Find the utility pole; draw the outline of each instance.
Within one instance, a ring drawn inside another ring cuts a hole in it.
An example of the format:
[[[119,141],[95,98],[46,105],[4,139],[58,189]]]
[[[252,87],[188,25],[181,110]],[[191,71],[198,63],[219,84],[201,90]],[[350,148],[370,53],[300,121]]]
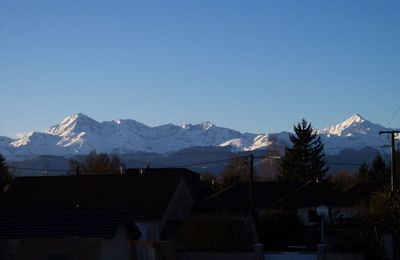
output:
[[[259,260],[264,259],[263,254],[263,246],[259,238],[259,231],[258,218],[257,214],[254,209],[254,155],[251,153],[249,157],[249,173],[250,177],[249,184],[249,217],[251,218],[253,231],[254,232],[253,239],[254,245],[253,243],[254,251],[254,259],[255,259]]]
[[[391,184],[390,189],[392,194],[395,190],[395,183],[396,179],[395,174],[396,167],[395,162],[395,134],[400,133],[400,130],[393,130],[391,131],[381,131],[380,130],[379,135],[384,134],[390,134],[391,136],[391,176]]]

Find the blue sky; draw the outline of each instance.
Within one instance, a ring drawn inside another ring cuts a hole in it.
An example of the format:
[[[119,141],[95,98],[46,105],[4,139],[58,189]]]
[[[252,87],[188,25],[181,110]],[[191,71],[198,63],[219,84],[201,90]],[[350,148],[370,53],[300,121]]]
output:
[[[81,112],[101,121],[122,118],[130,118],[152,126],[168,123],[180,124],[206,121],[245,132],[273,132],[292,129],[293,124],[305,117],[319,128],[340,122],[355,112],[374,122],[387,125],[400,104],[400,1],[323,1],[235,1],[231,0],[173,1],[90,1],[73,0],[63,1],[0,0],[0,135],[14,137],[16,132],[40,131],[60,121],[67,115]],[[400,127],[400,114],[396,115],[389,127]]]

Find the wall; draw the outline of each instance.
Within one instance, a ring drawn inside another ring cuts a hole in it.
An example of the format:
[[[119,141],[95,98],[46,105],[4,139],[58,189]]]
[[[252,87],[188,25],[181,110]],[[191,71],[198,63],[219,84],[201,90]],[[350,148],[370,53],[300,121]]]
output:
[[[76,260],[99,259],[100,255],[100,239],[96,238],[47,238],[39,238],[37,239],[11,239],[7,241],[9,245],[7,254],[16,256],[15,260],[49,259],[48,258],[50,254],[63,255],[68,255],[70,260]]]
[[[274,253],[270,252],[264,254],[264,260],[317,260],[319,255],[317,254],[319,253],[307,252],[278,252]],[[328,252],[325,257],[325,260],[364,260],[364,255],[361,253],[350,253],[332,252]]]
[[[302,253],[296,252],[278,252],[274,253],[270,252],[271,253],[265,253],[264,256],[264,260],[318,260],[318,255],[317,253],[307,252],[300,252]]]
[[[159,222],[155,220],[156,221],[150,222],[141,221],[135,222],[142,234],[139,240],[143,241],[150,240],[160,240],[160,226]]]
[[[166,211],[164,215],[164,217],[162,221],[162,226],[164,225],[166,220],[169,219],[186,219],[190,217],[190,215],[193,203],[193,199],[191,194],[183,179],[181,179]]]
[[[205,259],[210,260],[240,260],[238,259],[247,260],[254,260],[255,258],[254,252],[201,252],[183,251],[179,251],[178,254],[178,260],[201,260]],[[310,252],[265,252],[264,256],[264,260],[318,260],[318,253]],[[328,252],[326,255],[326,260],[363,260],[364,258],[363,253],[342,253]]]
[[[135,260],[177,260],[177,246],[175,242],[171,241],[134,241],[133,244],[134,251],[133,258]]]
[[[193,204],[193,199],[191,193],[188,188],[185,181],[181,179],[165,213],[160,225],[162,234],[159,235],[162,240],[175,240],[178,228],[176,224],[181,220],[185,220],[190,218]]]
[[[255,258],[254,252],[197,252],[185,251],[181,251],[179,252],[178,253],[178,260],[205,260],[203,259],[212,260],[254,260]]]
[[[71,260],[112,260],[116,259],[121,260],[131,260],[131,244],[126,231],[125,227],[121,226],[116,233],[115,237],[111,239],[93,238],[46,238],[24,239],[18,239],[0,240],[0,255],[14,255],[16,260],[48,259],[49,255],[65,255]]]
[[[364,254],[362,253],[348,253],[332,252],[328,252],[326,256],[326,260],[338,260],[336,259],[345,260],[364,260]]]
[[[148,241],[163,240],[162,233],[165,229],[167,220],[171,219],[175,220],[180,219],[185,219],[190,217],[190,213],[192,208],[193,200],[191,195],[184,181],[182,179],[177,186],[177,188],[164,214],[163,218],[160,222],[157,220],[148,221],[150,220],[135,220],[135,222],[142,234],[141,241]]]
[[[131,260],[131,242],[128,236],[126,228],[122,225],[117,231],[115,236],[111,239],[105,239],[101,240],[101,249],[100,260],[112,260],[116,259],[121,260]]]

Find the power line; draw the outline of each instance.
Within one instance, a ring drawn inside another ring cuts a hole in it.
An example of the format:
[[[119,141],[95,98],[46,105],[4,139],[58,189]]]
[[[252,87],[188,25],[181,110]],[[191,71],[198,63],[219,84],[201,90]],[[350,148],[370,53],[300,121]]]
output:
[[[181,168],[197,166],[213,164],[230,161],[232,160],[239,159],[248,158],[248,156],[240,156],[242,157],[238,157],[226,159],[211,161],[201,162],[197,163],[185,164],[172,166],[164,167],[165,168]]]
[[[213,164],[230,161],[232,160],[239,159],[249,158],[251,156],[241,156],[239,157],[231,158],[227,159],[212,161],[208,161],[196,163],[187,164],[171,166],[164,168],[180,168],[197,166]],[[344,166],[360,166],[364,163],[358,163],[338,162],[328,162],[325,164],[329,165]],[[280,157],[273,157],[273,158],[257,156],[253,156],[254,159],[280,159]]]
[[[182,168],[196,166],[206,165],[219,163],[223,162],[227,162],[232,160],[239,159],[249,158],[248,154],[245,156],[241,156],[232,158],[217,160],[194,163],[177,165],[164,167],[162,168]],[[44,168],[34,168],[22,167],[10,166],[7,168],[13,169],[37,171],[43,171],[46,169]],[[47,169],[47,171],[52,172],[61,172],[65,173],[70,172],[70,170],[52,169]],[[253,157],[259,159],[264,159],[269,157]],[[97,173],[95,172],[87,172],[90,173]]]
[[[397,109],[394,113],[393,115],[389,121],[389,123],[385,126],[388,128],[397,114],[400,110],[400,104]]]
[[[391,138],[391,182],[390,186],[391,192],[394,192],[396,187],[395,188],[395,183],[397,176],[395,176],[396,164],[395,155],[396,151],[395,144],[395,134],[396,134],[400,133],[400,131],[398,130],[393,130],[391,131],[381,131],[380,130],[379,135],[384,134],[389,134]]]
[[[38,171],[45,171],[45,168],[35,168],[23,167],[7,166],[7,168],[19,170],[23,170]],[[47,169],[48,172],[64,172],[64,173],[68,171],[68,170],[52,169]]]
[[[180,164],[167,166],[161,168],[183,168],[199,166],[216,164],[221,163],[225,163],[233,160],[242,159],[249,159],[251,155],[243,155],[245,156],[240,156],[226,159],[207,161],[190,163],[184,164]],[[364,163],[359,163],[337,162],[328,162],[325,164],[329,165],[338,166],[360,166]],[[10,166],[7,168],[18,170],[41,171],[45,172],[45,168],[38,168],[22,167]],[[269,160],[280,159],[280,157],[278,156],[253,156],[254,159],[260,159],[265,160],[265,159]],[[66,174],[71,174],[71,170],[53,169],[47,169],[48,172],[60,172]],[[97,173],[95,172],[86,172],[89,173]]]

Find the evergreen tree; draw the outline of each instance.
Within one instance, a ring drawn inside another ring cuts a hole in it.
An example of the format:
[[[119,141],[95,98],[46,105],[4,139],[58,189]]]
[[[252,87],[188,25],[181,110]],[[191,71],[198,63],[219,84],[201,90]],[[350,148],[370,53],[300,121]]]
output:
[[[390,182],[390,176],[389,169],[386,164],[382,157],[381,156],[378,152],[372,164],[371,171],[371,180],[374,181],[375,181],[381,184],[386,184]]]
[[[0,196],[3,191],[5,186],[11,182],[12,178],[12,176],[5,162],[5,158],[0,154]]]
[[[286,147],[284,156],[281,162],[281,171],[280,180],[285,181],[298,181],[321,180],[325,180],[325,175],[328,169],[324,152],[324,147],[320,137],[316,133],[313,129],[310,122],[309,124],[304,118],[301,122],[294,126],[294,130],[295,134],[290,134],[291,147]]]
[[[357,181],[360,182],[365,182],[369,181],[370,177],[369,178],[370,172],[370,170],[367,164],[365,162],[360,165],[358,170]]]

